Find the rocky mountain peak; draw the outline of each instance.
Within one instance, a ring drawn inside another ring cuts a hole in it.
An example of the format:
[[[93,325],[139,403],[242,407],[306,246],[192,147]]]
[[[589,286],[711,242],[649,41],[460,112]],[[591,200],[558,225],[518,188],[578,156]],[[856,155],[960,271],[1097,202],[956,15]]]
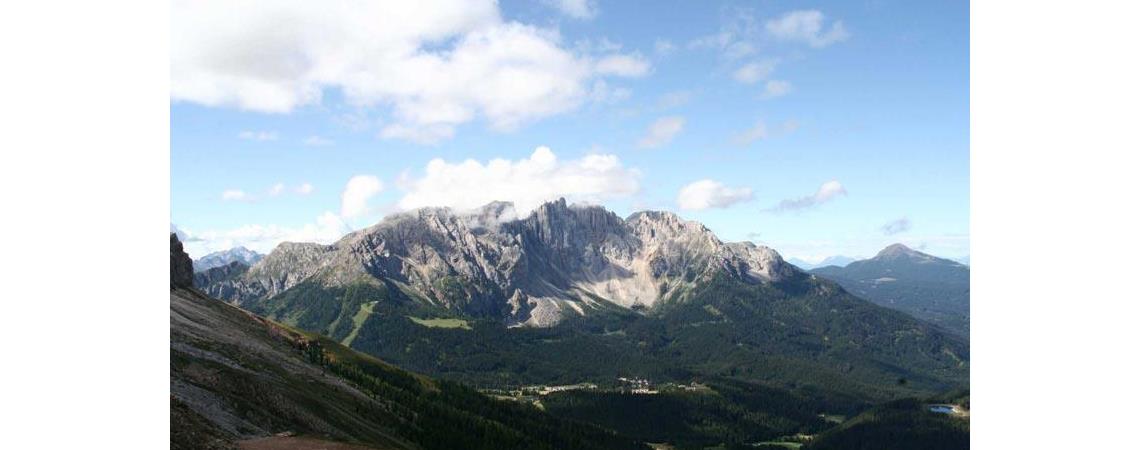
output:
[[[705,241],[713,247],[723,244],[709,229],[699,222],[685,220],[672,212],[660,211],[642,211],[631,214],[625,221],[628,226],[632,227],[643,240],[649,241],[681,239],[687,241]]]
[[[905,257],[922,257],[929,256],[919,252],[918,252],[900,243],[895,243],[886,247],[877,254],[875,258],[894,259]]]
[[[532,213],[509,228],[514,231],[520,231],[554,248],[564,248],[575,247],[597,242],[612,234],[620,235],[625,233],[624,222],[615,214],[600,206],[568,205],[563,197],[558,200],[542,204]]]
[[[193,262],[189,256],[184,250],[182,244],[175,233],[170,233],[170,281],[171,287],[192,288],[194,279]]]

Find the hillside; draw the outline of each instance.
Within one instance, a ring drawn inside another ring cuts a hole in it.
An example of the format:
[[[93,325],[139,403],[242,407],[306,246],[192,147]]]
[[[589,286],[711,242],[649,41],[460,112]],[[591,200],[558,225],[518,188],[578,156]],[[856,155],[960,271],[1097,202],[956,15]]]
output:
[[[969,418],[933,412],[928,403],[914,399],[903,399],[877,406],[814,438],[803,450],[874,450],[888,448],[895,450],[951,450],[968,449],[970,445]]]
[[[412,374],[313,334],[302,332],[262,318],[206,296],[193,289],[187,275],[190,263],[172,234],[171,301],[171,447],[177,449],[228,448],[251,445],[249,440],[284,433],[296,434],[311,442],[349,442],[382,449],[529,448],[644,448],[641,444],[589,424],[562,420],[527,405],[493,400],[462,385]]]
[[[936,257],[910,249],[900,244],[893,244],[872,258],[851,263],[844,267],[825,267],[812,270],[813,274],[835,281],[852,293],[882,306],[902,311],[915,317],[938,325],[948,331],[964,338],[969,338],[969,320],[970,274],[969,267],[954,261]]]

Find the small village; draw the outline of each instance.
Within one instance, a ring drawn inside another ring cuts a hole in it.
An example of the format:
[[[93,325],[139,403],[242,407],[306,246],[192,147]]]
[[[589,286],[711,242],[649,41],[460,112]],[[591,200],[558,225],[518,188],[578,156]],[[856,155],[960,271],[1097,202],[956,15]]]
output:
[[[480,392],[502,400],[510,400],[535,403],[541,406],[538,401],[541,397],[556,393],[584,390],[601,392],[620,393],[635,395],[654,395],[664,392],[712,392],[711,388],[694,380],[687,384],[668,382],[656,384],[648,378],[630,377],[617,377],[614,383],[608,386],[602,387],[595,383],[587,382],[563,385],[527,385],[512,389],[480,389]]]

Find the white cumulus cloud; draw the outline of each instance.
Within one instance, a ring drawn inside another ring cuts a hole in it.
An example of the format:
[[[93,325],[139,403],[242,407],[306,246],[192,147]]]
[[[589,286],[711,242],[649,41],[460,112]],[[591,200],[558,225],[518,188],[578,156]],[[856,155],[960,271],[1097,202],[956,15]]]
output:
[[[677,134],[683,130],[685,123],[685,119],[680,116],[668,116],[660,118],[651,124],[647,130],[645,135],[638,141],[637,146],[640,148],[657,148],[667,144],[673,140]]]
[[[293,190],[298,194],[302,195],[306,195],[311,194],[314,190],[314,186],[306,181]]]
[[[429,206],[446,206],[461,210],[473,209],[494,201],[512,202],[519,214],[525,215],[543,203],[563,197],[571,201],[598,203],[610,199],[629,196],[639,191],[640,171],[624,167],[616,155],[593,154],[574,160],[559,160],[548,147],[539,147],[527,158],[519,160],[494,159],[484,163],[470,159],[460,162],[448,162],[442,159],[435,159],[429,162],[421,176],[408,175],[398,184],[405,192],[398,204],[399,208],[405,210]]]
[[[558,31],[503,19],[495,0],[445,0],[360,2],[347,0],[281,0],[260,2],[215,0],[177,0],[172,7],[171,54],[171,94],[172,100],[274,113],[286,113],[300,107],[320,104],[325,90],[336,90],[349,106],[380,109],[388,119],[380,136],[429,143],[453,137],[455,127],[481,118],[492,128],[503,132],[533,121],[569,111],[590,100],[591,82],[607,76],[639,76],[648,70],[633,56],[596,65],[596,56],[564,46]]]
[[[681,189],[677,197],[677,203],[680,208],[686,210],[702,210],[712,208],[726,208],[737,203],[748,201],[753,198],[753,192],[751,188],[743,187],[729,187],[719,182],[709,179],[705,179],[688,184]]]
[[[819,10],[798,10],[789,12],[778,18],[766,22],[765,28],[768,33],[778,39],[803,42],[814,48],[821,48],[846,39],[850,36],[842,22],[837,20],[832,22],[830,28],[825,30],[824,22],[826,17]]]
[[[351,178],[347,183],[341,195],[341,217],[347,219],[358,217],[369,212],[368,201],[374,196],[383,190],[383,184],[379,178],[369,175],[359,175]]]
[[[350,232],[351,228],[333,212],[325,212],[316,218],[314,222],[295,227],[272,225],[247,225],[227,230],[216,230],[196,233],[180,229],[180,239],[185,235],[184,243],[186,251],[192,257],[197,258],[213,252],[226,250],[240,246],[265,254],[282,242],[313,242],[325,244],[334,242]]]

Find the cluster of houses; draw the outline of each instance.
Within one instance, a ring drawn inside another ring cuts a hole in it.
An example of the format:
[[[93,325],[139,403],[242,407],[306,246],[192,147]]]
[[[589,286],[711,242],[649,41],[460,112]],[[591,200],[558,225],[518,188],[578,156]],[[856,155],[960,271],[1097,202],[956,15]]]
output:
[[[546,385],[538,385],[522,386],[516,389],[505,390],[495,389],[481,389],[484,393],[500,398],[506,398],[533,401],[540,397],[554,393],[581,390],[599,390],[599,385],[592,383],[584,382],[575,384],[550,386]],[[618,385],[615,391],[626,393],[644,395],[658,394],[660,391],[649,379],[633,377],[617,377]],[[676,390],[689,392],[708,391],[709,387],[694,381],[689,384],[680,384],[666,383],[659,388],[668,391]]]
[[[648,379],[640,378],[633,378],[619,377],[618,379],[621,384],[620,390],[623,392],[627,392],[635,394],[656,394],[659,392],[653,389],[652,383]]]

